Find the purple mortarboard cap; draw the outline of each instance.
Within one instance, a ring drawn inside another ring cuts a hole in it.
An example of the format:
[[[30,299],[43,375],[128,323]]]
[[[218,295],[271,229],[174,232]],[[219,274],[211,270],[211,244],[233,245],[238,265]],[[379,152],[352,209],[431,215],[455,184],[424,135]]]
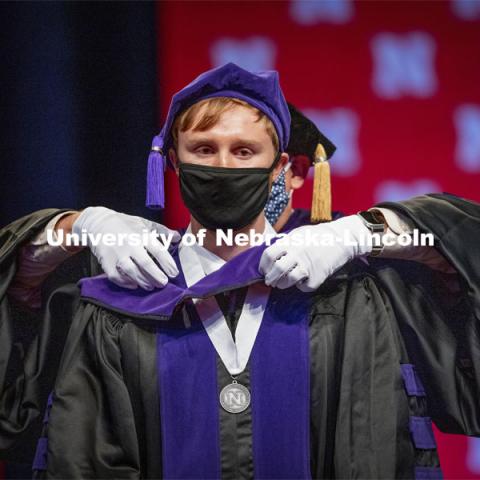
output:
[[[220,67],[204,72],[193,81],[173,96],[169,109],[166,121],[159,135],[154,137],[148,161],[146,205],[150,208],[159,209],[164,208],[164,173],[167,163],[167,153],[172,144],[171,128],[177,115],[194,104],[204,99],[216,97],[229,97],[241,99],[260,110],[272,121],[278,136],[281,151],[285,151],[289,141],[291,119],[288,107],[280,86],[278,71],[267,71],[251,72],[241,68],[233,63],[228,63]]]

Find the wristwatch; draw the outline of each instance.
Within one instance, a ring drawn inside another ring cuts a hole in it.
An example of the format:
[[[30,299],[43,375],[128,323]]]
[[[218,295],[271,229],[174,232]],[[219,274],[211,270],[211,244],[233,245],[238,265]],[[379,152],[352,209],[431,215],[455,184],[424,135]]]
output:
[[[372,250],[370,253],[370,256],[378,256],[383,250],[384,246],[381,240],[382,235],[386,230],[386,222],[382,215],[375,214],[374,212],[366,210],[368,211],[359,211],[357,214],[363,222],[367,228],[371,231],[372,235],[374,235],[374,239],[378,237],[380,241],[373,241]]]

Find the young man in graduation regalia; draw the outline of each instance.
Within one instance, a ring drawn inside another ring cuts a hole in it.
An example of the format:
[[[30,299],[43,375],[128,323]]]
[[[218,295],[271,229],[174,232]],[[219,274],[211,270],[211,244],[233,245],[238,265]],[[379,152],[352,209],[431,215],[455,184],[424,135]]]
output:
[[[39,476],[73,478],[442,478],[432,427],[432,419],[442,431],[480,436],[479,382],[480,378],[479,205],[448,194],[427,195],[407,201],[380,205],[394,221],[435,235],[437,244],[421,257],[431,263],[382,259],[382,248],[358,242],[321,247],[304,243],[291,247],[280,242],[252,247],[215,245],[215,230],[273,232],[263,213],[270,184],[286,164],[290,116],[275,72],[252,73],[230,64],[203,74],[174,96],[164,128],[154,142],[149,162],[149,205],[162,206],[163,161],[167,158],[178,173],[183,200],[192,214],[189,234],[207,228],[204,246],[179,242],[170,251],[175,264],[160,263],[170,281],[153,290],[128,289],[138,280],[155,282],[147,261],[132,262],[130,256],[116,260],[114,274],[108,257],[99,255],[106,275],[84,279],[79,286],[51,287],[33,346],[23,358],[24,372],[2,389],[0,417],[2,445],[11,445],[38,417],[45,388],[51,388],[34,465]],[[14,250],[47,224],[59,211],[48,211],[24,218],[3,231],[4,293],[15,275]],[[356,240],[386,228],[380,216],[364,213],[326,223],[301,227],[290,232],[306,239],[313,234],[351,235]],[[98,226],[100,210],[88,209],[75,217],[74,230],[94,231]],[[2,317],[7,334],[3,340],[11,353],[15,329],[7,296],[2,297]],[[58,373],[53,380],[41,370],[48,358],[58,358]],[[135,277],[134,264],[144,277]]]

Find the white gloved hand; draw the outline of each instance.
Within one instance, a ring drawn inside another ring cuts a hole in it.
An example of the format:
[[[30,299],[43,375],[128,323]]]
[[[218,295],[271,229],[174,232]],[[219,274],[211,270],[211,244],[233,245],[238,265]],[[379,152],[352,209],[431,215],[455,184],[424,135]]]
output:
[[[171,235],[172,242],[178,242],[181,237],[179,233],[162,225],[140,217],[123,214],[104,207],[87,207],[79,216],[73,224],[72,231],[80,236],[84,233],[98,235],[113,234],[115,239],[123,237],[123,244],[106,245],[101,241],[94,245],[90,237],[87,244],[100,263],[109,280],[120,286],[131,289],[140,287],[146,290],[151,290],[164,287],[168,282],[167,276],[172,278],[177,276],[179,272],[173,259],[167,250],[158,238],[150,236],[146,245],[140,242],[145,231],[154,232],[165,235]],[[127,236],[133,233],[140,237],[138,242],[128,240]],[[157,261],[159,266],[155,263],[151,256]]]
[[[266,285],[282,289],[288,288],[295,284],[300,290],[307,292],[315,290],[331,275],[356,256],[367,254],[371,252],[372,248],[371,242],[372,234],[357,215],[351,215],[331,222],[297,228],[288,233],[285,239],[290,244],[287,244],[281,239],[263,251],[258,270],[265,276]],[[345,234],[349,240],[344,242]],[[332,240],[327,242],[327,238]]]

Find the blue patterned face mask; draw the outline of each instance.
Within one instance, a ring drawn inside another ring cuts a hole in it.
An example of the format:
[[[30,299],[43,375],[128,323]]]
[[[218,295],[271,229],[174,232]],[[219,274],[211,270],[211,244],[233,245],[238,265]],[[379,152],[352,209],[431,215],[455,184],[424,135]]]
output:
[[[266,218],[273,227],[278,219],[284,211],[290,199],[292,192],[288,193],[286,190],[286,186],[285,175],[292,163],[288,163],[288,164],[277,177],[272,184],[272,186],[268,200],[264,208],[264,213]]]

